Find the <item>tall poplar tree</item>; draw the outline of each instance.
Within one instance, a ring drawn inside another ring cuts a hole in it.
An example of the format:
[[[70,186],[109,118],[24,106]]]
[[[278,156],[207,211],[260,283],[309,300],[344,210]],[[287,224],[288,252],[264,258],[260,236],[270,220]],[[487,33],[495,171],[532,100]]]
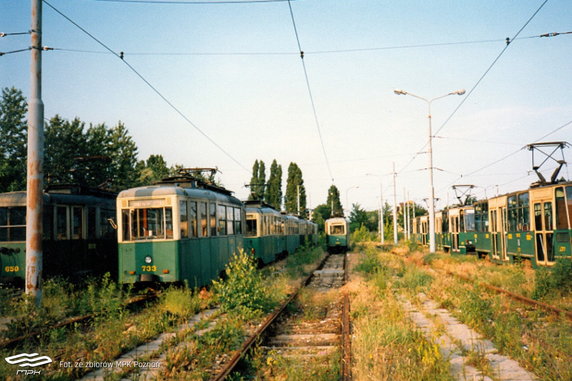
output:
[[[27,157],[27,123],[26,119],[27,105],[26,100],[22,93],[22,91],[12,87],[12,88],[3,88],[0,103],[0,192],[13,191],[25,189],[26,185]]]
[[[278,165],[276,160],[274,159],[271,165],[269,178],[265,192],[265,201],[277,210],[281,210],[282,196],[282,169],[281,165]]]
[[[331,185],[328,191],[327,201],[326,204],[330,210],[330,217],[343,217],[344,215],[342,205],[340,199],[340,193],[338,189],[335,185]]]
[[[285,208],[287,212],[305,217],[307,216],[306,205],[306,193],[301,170],[296,163],[291,162],[288,168],[288,173],[285,198]],[[299,205],[297,204],[299,199]]]

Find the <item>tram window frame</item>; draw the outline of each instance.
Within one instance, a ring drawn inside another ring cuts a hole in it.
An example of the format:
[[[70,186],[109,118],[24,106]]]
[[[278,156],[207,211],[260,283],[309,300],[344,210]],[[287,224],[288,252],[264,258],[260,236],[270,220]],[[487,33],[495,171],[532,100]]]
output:
[[[84,212],[82,206],[71,205],[70,208],[70,231],[71,235],[70,236],[72,240],[80,240],[84,238],[83,229],[84,231]]]
[[[199,202],[198,204],[198,208],[197,212],[198,216],[198,221],[200,221],[200,237],[208,237],[209,235],[208,211],[208,203],[206,202]]]
[[[69,240],[69,208],[64,205],[56,205],[55,208],[55,232],[54,230],[56,240]]]
[[[121,212],[121,223],[122,231],[121,233],[122,237],[122,241],[131,241],[131,228],[130,215],[131,213],[129,209],[122,209]]]
[[[116,239],[116,233],[114,227],[109,221],[114,219],[116,214],[115,210],[111,209],[103,208],[99,208],[99,224],[100,229],[98,233],[98,238],[107,240]]]
[[[217,208],[216,203],[213,202],[209,203],[209,220],[210,232],[209,236],[213,237],[218,235],[217,234]]]
[[[195,201],[189,201],[188,204],[188,210],[189,232],[189,237],[194,238],[198,237],[198,203]]]
[[[246,221],[246,228],[245,237],[254,237],[258,236],[258,222],[257,213],[252,216],[254,218],[247,218]]]
[[[555,226],[555,230],[568,230],[568,220],[565,195],[564,187],[556,187],[555,190],[555,218],[556,222]]]
[[[567,211],[569,222],[569,229],[572,229],[572,186],[566,186],[565,188]]]
[[[531,226],[530,225],[530,202],[529,193],[525,192],[518,195],[518,216],[517,231],[530,231]]]
[[[188,211],[189,209],[187,200],[179,200],[179,230],[181,239],[185,238],[189,238],[189,215]]]
[[[235,234],[240,235],[242,234],[242,216],[241,209],[236,207],[234,209],[233,207],[234,217],[234,230]]]
[[[234,229],[234,212],[233,207],[227,205],[226,210],[226,219],[227,217],[226,230],[228,235],[233,235],[235,234]]]
[[[25,229],[26,229],[26,206],[14,206],[12,207],[2,207],[0,209],[5,210],[5,216],[0,227],[0,241],[12,242],[21,241],[25,241],[26,237]]]
[[[88,206],[87,209],[87,239],[91,239],[92,240],[97,238],[98,236],[97,226],[98,220],[97,216],[98,208],[92,206]]]
[[[552,202],[550,201],[548,202],[544,202],[543,205],[544,227],[545,231],[550,231],[554,230],[554,219],[553,213]]]
[[[508,197],[507,201],[508,205],[508,231],[513,232],[519,230],[517,227],[519,208],[517,200],[517,196],[516,194]]]
[[[218,205],[217,207],[218,223],[218,235],[227,235],[226,228],[226,206],[222,205]]]
[[[474,232],[475,230],[475,213],[474,209],[467,209],[466,211],[465,209],[464,220],[465,232]]]

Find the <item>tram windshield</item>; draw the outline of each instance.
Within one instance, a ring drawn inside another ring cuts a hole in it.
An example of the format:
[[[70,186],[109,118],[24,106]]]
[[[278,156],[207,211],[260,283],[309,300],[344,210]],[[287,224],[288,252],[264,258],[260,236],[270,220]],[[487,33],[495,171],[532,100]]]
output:
[[[469,209],[464,212],[466,213],[464,217],[464,224],[465,232],[471,232],[475,231],[475,214],[474,210]]]
[[[345,226],[343,225],[331,225],[330,228],[330,234],[333,235],[344,235],[345,233]]]
[[[123,235],[123,240],[139,240],[162,239],[173,239],[173,221],[171,208],[141,208],[139,209],[125,209],[122,211]]]
[[[257,234],[257,222],[255,217],[247,217],[246,222],[246,232],[245,236],[248,237],[255,237]]]

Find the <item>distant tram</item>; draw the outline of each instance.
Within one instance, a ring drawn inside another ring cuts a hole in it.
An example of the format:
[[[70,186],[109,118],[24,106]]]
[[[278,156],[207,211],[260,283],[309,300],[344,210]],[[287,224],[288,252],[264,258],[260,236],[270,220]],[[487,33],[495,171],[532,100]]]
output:
[[[326,220],[325,223],[326,240],[328,252],[333,253],[344,253],[348,251],[350,246],[349,231],[349,226],[348,222],[345,218],[341,217],[335,217]]]
[[[77,280],[88,275],[98,276],[108,272],[115,278],[117,269],[117,242],[116,233],[110,221],[115,215],[115,193],[76,185],[62,185],[49,187],[43,194],[43,279],[59,276]],[[25,258],[26,242],[26,191],[0,193],[0,283],[7,283],[24,286],[26,267]]]

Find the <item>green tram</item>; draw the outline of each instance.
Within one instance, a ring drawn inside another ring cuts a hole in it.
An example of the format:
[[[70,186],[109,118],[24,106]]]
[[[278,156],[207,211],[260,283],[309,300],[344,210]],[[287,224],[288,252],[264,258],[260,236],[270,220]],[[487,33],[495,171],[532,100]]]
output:
[[[60,276],[76,280],[89,275],[98,276],[108,272],[116,279],[117,247],[116,232],[109,220],[115,218],[115,193],[77,185],[60,185],[47,188],[43,195],[43,233],[42,248],[43,252],[42,275],[44,279],[56,276]],[[12,284],[18,286],[24,286],[26,267],[26,191],[0,193],[0,283]]]
[[[428,223],[428,216],[424,215],[425,216],[418,216],[413,218],[413,238],[416,243],[423,246],[427,246],[429,244]],[[435,240],[438,242],[440,241]]]
[[[259,201],[246,201],[246,228],[244,240],[244,249],[256,256],[261,264],[267,264],[288,253],[286,244],[285,225],[286,216],[275,210],[269,205]]]
[[[463,206],[452,207],[441,212],[442,219],[438,218],[440,213],[436,213],[436,237],[437,247],[446,252],[465,254],[475,252],[474,238],[475,228],[475,210],[473,205]]]
[[[310,221],[289,215],[285,215],[275,210],[269,205],[259,201],[246,201],[246,228],[244,240],[244,249],[255,255],[258,260],[261,264],[266,264],[286,255],[292,254],[302,245],[307,243],[312,244],[317,244],[317,225]]]
[[[190,287],[207,285],[210,281],[220,276],[233,254],[243,247],[244,205],[226,189],[213,185],[191,176],[182,175],[177,177],[168,178],[154,185],[124,190],[117,197],[117,208],[119,251],[119,283],[154,282],[187,282]]]
[[[535,267],[542,266],[552,266],[557,262],[564,259],[572,259],[571,249],[572,231],[572,183],[568,182],[529,188],[529,190],[516,192],[489,199],[487,203],[490,241],[485,240],[476,242],[476,250],[481,253],[487,253],[492,261],[499,263],[512,262],[529,258]],[[481,201],[481,214],[479,220],[483,221],[484,209]]]
[[[347,252],[350,246],[349,231],[349,226],[348,222],[345,218],[341,217],[336,217],[325,220],[325,224],[326,240],[328,252],[332,253]]]

